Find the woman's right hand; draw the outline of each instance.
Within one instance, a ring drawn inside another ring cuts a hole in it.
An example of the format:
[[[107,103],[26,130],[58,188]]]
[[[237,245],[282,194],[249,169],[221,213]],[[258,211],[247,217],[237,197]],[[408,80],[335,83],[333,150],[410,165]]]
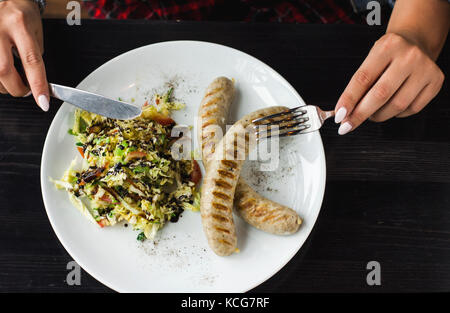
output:
[[[0,3],[0,93],[6,94],[10,94],[15,97],[22,97],[30,95],[31,92],[39,106],[46,112],[49,108],[49,93],[44,64],[42,57],[43,49],[43,36],[41,19],[38,5],[32,1],[28,0],[7,0]],[[23,81],[14,65],[13,50],[16,50],[21,60],[24,69],[27,82]]]

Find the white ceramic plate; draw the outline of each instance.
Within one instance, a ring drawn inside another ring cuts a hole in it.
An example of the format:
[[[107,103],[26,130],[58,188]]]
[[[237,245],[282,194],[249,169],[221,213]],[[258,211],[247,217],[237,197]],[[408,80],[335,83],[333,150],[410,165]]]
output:
[[[50,181],[49,177],[60,178],[72,159],[78,154],[74,144],[75,139],[66,132],[72,127],[74,106],[64,103],[57,113],[49,129],[43,151],[41,169],[41,183],[44,202],[50,222],[59,239],[68,252],[81,267],[102,283],[119,292],[244,292],[262,283],[280,270],[299,250],[309,235],[319,213],[323,197],[326,174],[324,152],[319,132],[288,138],[280,142],[281,150],[278,170],[270,172],[261,172],[257,161],[247,162],[242,174],[256,189],[269,198],[294,208],[304,219],[304,223],[298,233],[284,237],[267,234],[250,227],[235,215],[240,253],[227,257],[217,257],[208,247],[201,225],[200,213],[184,212],[178,223],[171,223],[162,230],[155,244],[149,241],[141,243],[136,240],[137,233],[129,227],[118,226],[100,229],[85,218],[71,204],[65,191],[57,190]],[[264,63],[238,50],[211,43],[192,41],[174,41],[149,45],[130,51],[111,60],[94,71],[77,86],[82,89],[125,100],[135,99],[136,103],[142,103],[156,92],[165,92],[169,83],[175,86],[174,95],[186,103],[186,108],[174,114],[175,120],[181,124],[193,125],[195,116],[206,86],[217,76],[226,76],[235,79],[238,92],[237,98],[233,105],[230,120],[236,120],[246,114],[263,107],[275,105],[297,106],[304,103],[301,97],[285,79]]]

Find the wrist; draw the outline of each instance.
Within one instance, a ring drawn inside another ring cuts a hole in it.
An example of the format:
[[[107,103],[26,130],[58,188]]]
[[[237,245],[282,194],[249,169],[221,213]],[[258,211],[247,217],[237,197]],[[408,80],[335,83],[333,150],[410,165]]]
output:
[[[426,39],[419,33],[417,33],[413,31],[404,29],[399,29],[393,30],[388,29],[386,33],[387,34],[391,33],[400,36],[404,39],[411,44],[416,46],[418,47],[426,54],[432,59],[435,60],[439,54],[439,50],[432,47],[428,44]]]
[[[420,0],[397,0],[391,15],[387,29],[387,33],[394,33],[401,36],[413,44],[417,46],[432,59],[436,60],[445,42],[450,25],[450,6],[448,1],[440,0],[430,0],[426,1]]]

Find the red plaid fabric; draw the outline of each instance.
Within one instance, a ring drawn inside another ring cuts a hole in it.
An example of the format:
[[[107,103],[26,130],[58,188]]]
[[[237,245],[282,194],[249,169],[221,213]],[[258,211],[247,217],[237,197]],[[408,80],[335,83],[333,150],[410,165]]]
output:
[[[84,0],[84,4],[93,18],[103,19],[107,18],[118,19],[142,19],[165,20],[191,20],[198,21],[202,20],[217,21],[254,21],[296,23],[360,23],[363,19],[354,13],[349,0],[299,0],[281,1],[259,0],[135,0]]]

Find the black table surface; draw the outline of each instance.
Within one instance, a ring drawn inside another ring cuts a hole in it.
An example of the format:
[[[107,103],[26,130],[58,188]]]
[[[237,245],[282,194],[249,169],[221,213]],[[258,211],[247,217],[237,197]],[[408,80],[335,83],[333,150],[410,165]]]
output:
[[[357,292],[450,291],[450,113],[448,83],[445,83],[440,93],[422,113],[406,119],[394,119],[384,123],[367,122],[356,131],[345,136],[337,136],[337,127],[333,122],[326,123],[321,132],[327,160],[327,184],[321,212],[312,232],[302,248],[283,269],[252,291],[257,292]],[[383,34],[383,28],[357,25],[299,25],[224,23],[117,21],[82,21],[82,26],[67,26],[64,20],[46,20],[44,24],[45,40],[45,58],[49,81],[74,86],[101,64],[126,51],[155,42],[184,39],[208,41],[227,45],[250,54],[270,65],[290,82],[308,103],[319,105],[325,109],[332,109],[346,84],[366,55],[374,41]],[[107,292],[112,291],[83,271],[80,286],[69,286],[65,281],[68,271],[65,266],[72,259],[59,242],[49,223],[42,200],[40,185],[40,162],[45,136],[60,103],[53,99],[49,113],[41,112],[31,98],[0,97],[0,292]],[[367,263],[374,260],[381,264],[381,286],[370,286],[366,283]],[[449,50],[447,44],[437,62],[447,75],[449,71]]]

